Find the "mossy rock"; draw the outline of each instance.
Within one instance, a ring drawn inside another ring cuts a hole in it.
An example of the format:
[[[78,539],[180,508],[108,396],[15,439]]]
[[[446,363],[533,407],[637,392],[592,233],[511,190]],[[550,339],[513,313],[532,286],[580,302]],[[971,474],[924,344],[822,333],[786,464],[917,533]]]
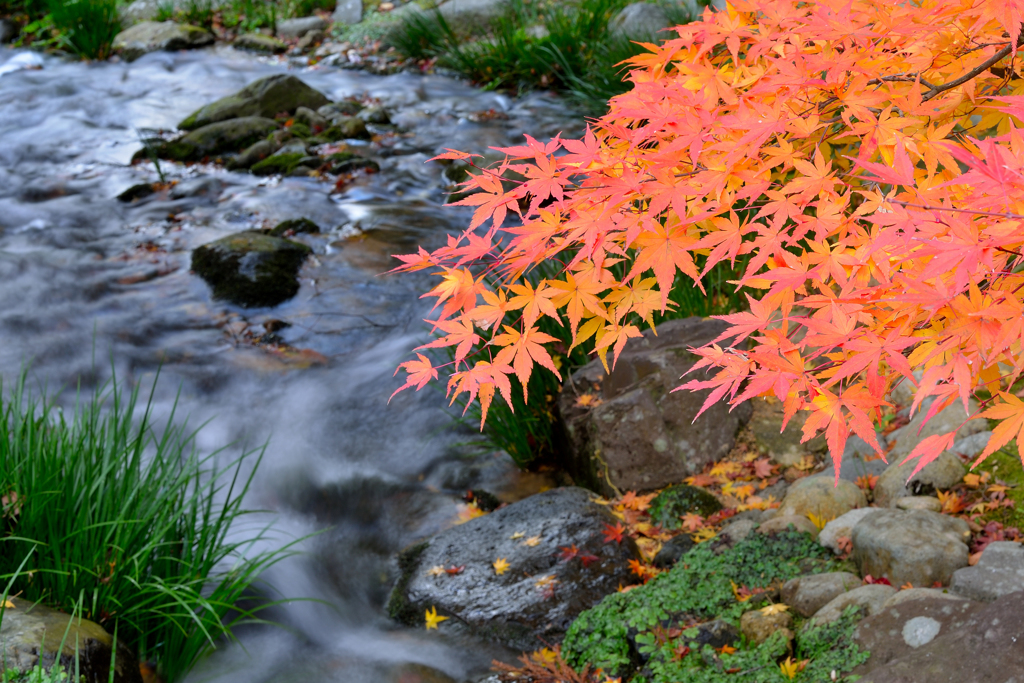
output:
[[[318,114],[330,120],[344,116],[354,116],[360,112],[364,107],[361,103],[351,100],[343,100],[331,103],[320,107],[317,111]]]
[[[697,514],[705,518],[721,510],[723,506],[713,495],[703,489],[687,485],[677,485],[666,488],[662,491],[652,500],[649,512],[653,523],[668,529],[674,529],[680,527],[680,517],[686,514]]]
[[[279,74],[259,79],[233,94],[204,106],[179,123],[178,127],[184,130],[191,130],[220,121],[249,116],[257,116],[271,119],[282,113],[294,114],[299,107],[307,107],[314,110],[329,103],[328,98],[293,75],[287,74]]]
[[[350,152],[340,152],[328,156],[329,170],[330,173],[335,174],[350,173],[362,169],[368,169],[378,173],[380,169],[378,162],[354,154]]]
[[[302,164],[303,161],[311,158],[302,153],[289,153],[287,154],[276,154],[269,157],[252,165],[250,169],[251,173],[259,176],[282,175],[288,175]]]
[[[287,51],[289,45],[275,38],[256,33],[251,33],[238,36],[231,45],[237,49],[254,52],[270,54],[280,54]]]
[[[335,142],[347,139],[369,139],[372,137],[366,127],[365,122],[355,116],[336,119],[331,127],[319,134],[319,136],[332,142]]]
[[[215,298],[227,300],[245,307],[273,306],[293,297],[299,290],[297,275],[303,261],[313,252],[308,246],[262,233],[249,231],[236,234],[199,247],[192,254],[192,270],[211,286]]]
[[[292,123],[294,124],[288,128],[294,136],[301,139],[307,139],[313,136],[313,132],[305,123]]]
[[[287,233],[298,234],[302,233],[311,234],[317,234],[321,232],[320,227],[313,221],[304,217],[302,218],[285,220],[281,222],[268,232],[269,234],[276,237],[282,237]]]
[[[152,153],[160,158],[184,162],[201,160],[215,155],[235,152],[248,147],[265,138],[278,127],[276,122],[266,118],[251,116],[214,123],[192,131],[178,139],[155,144],[136,153],[135,158],[146,159]]]

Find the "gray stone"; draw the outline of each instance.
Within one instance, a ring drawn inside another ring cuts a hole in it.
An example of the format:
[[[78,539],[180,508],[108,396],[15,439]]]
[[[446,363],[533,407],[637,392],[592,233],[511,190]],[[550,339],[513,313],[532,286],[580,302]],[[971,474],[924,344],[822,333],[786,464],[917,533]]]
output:
[[[909,583],[917,587],[929,587],[936,583],[948,585],[955,571],[968,565],[968,550],[966,543],[970,537],[970,528],[964,520],[926,511],[882,510],[867,516],[854,527],[852,535],[853,558],[862,576],[885,577],[896,587]]]
[[[215,198],[220,194],[222,187],[221,181],[216,178],[210,177],[200,177],[183,181],[176,184],[171,190],[169,195],[171,199],[180,199],[201,196],[206,196],[210,198]]]
[[[281,20],[277,22],[276,29],[277,36],[282,39],[299,39],[303,37],[308,33],[312,31],[325,31],[328,25],[326,21],[316,16],[305,17]]]
[[[249,33],[240,35],[233,40],[232,46],[237,49],[253,52],[272,54],[280,54],[288,50],[288,45],[281,41],[273,37],[257,33]]]
[[[356,115],[364,108],[362,104],[353,100],[342,100],[327,104],[317,109],[318,114],[332,121],[336,119],[346,119]]]
[[[809,534],[813,538],[817,538],[819,531],[818,527],[806,516],[800,515],[777,514],[770,519],[761,523],[756,530],[762,534],[777,533],[787,530],[791,527],[796,531]]]
[[[759,450],[766,454],[772,461],[784,467],[796,465],[807,455],[824,452],[827,446],[823,435],[802,443],[802,428],[807,415],[801,412],[796,414],[788,421],[783,430],[784,413],[782,403],[772,398],[767,399],[752,401],[752,413],[748,426],[750,431]]]
[[[607,495],[626,490],[648,491],[662,488],[702,471],[704,466],[725,456],[733,446],[738,428],[749,418],[750,408],[746,402],[732,410],[720,401],[694,420],[709,392],[671,391],[681,384],[680,378],[697,360],[688,349],[713,340],[726,326],[719,321],[690,318],[667,321],[659,326],[657,337],[648,329],[641,338],[629,340],[609,375],[597,359],[569,377],[559,399],[559,412],[569,444],[561,450],[562,464],[580,484]],[[576,397],[588,393],[600,399],[599,405],[582,405]]]
[[[4,44],[12,42],[17,38],[20,33],[20,28],[14,21],[7,19],[0,19],[0,44]]]
[[[141,22],[155,20],[163,7],[170,3],[173,13],[179,13],[187,9],[189,4],[197,0],[136,0],[126,6],[122,6],[120,10],[123,25],[128,26]],[[204,0],[212,10],[220,9],[230,4],[233,0]]]
[[[752,520],[746,519],[731,521],[727,524],[723,526],[719,532],[718,537],[727,540],[732,546],[744,539],[756,529],[757,523]]]
[[[246,148],[264,138],[277,129],[277,123],[269,119],[252,116],[248,116],[210,124],[192,131],[177,140],[168,141],[155,146],[155,152],[159,157],[180,161],[198,161],[211,156],[238,151]],[[145,154],[143,149],[137,156]]]
[[[295,113],[295,120],[305,124],[310,128],[314,135],[322,131],[327,129],[330,124],[327,119],[311,109],[304,107],[298,107]]]
[[[891,462],[900,462],[922,441],[929,436],[951,432],[959,428],[956,438],[961,439],[988,430],[984,420],[974,420],[964,423],[968,417],[961,401],[956,401],[932,417],[925,425],[924,420],[928,411],[921,406],[910,423],[892,432],[887,438],[887,442],[893,446],[889,456]],[[976,414],[977,407],[972,400],[969,404],[972,414]]]
[[[272,119],[280,113],[294,114],[299,107],[307,107],[314,110],[327,104],[328,98],[293,75],[287,74],[279,74],[258,79],[241,90],[231,95],[204,106],[179,123],[179,129],[191,130],[208,124],[244,116],[259,116]]]
[[[807,624],[813,623],[818,625],[830,623],[840,618],[847,607],[854,606],[861,608],[869,615],[879,612],[887,599],[897,592],[892,586],[881,584],[870,584],[858,587],[837,596],[816,612]]]
[[[657,568],[667,569],[673,566],[684,555],[696,545],[689,535],[684,533],[674,537],[664,543],[652,562]]]
[[[767,614],[759,610],[750,610],[742,615],[740,623],[740,632],[751,642],[755,644],[761,644],[776,632],[782,630],[786,631],[791,639],[793,633],[789,629],[792,625],[792,615],[785,611],[780,611]]]
[[[535,649],[538,637],[549,642],[563,634],[575,617],[630,580],[629,561],[639,556],[632,538],[619,543],[604,543],[603,528],[617,521],[606,507],[593,502],[593,494],[577,487],[551,489],[445,531],[425,543],[406,551],[400,559],[401,575],[387,607],[392,617],[411,626],[422,627],[424,611],[436,607],[438,613],[452,618],[440,624],[439,631],[469,631],[518,649]],[[459,574],[430,575],[433,567],[465,567]],[[510,564],[508,570],[498,576],[491,563],[502,557]],[[569,560],[560,557],[560,549],[575,546],[580,554]],[[523,542],[525,538],[538,537],[541,541],[532,547]]]
[[[802,515],[809,518],[813,515],[822,520],[829,521],[846,513],[853,509],[867,507],[867,500],[862,490],[853,483],[841,479],[837,482],[831,478],[815,476],[800,479],[790,486],[779,509],[779,515]]]
[[[303,53],[307,52],[324,40],[325,36],[324,31],[314,30],[305,34],[296,44],[296,49]]]
[[[384,125],[390,123],[390,119],[385,109],[378,105],[372,105],[361,110],[358,114],[359,118],[368,123]]]
[[[858,627],[858,644],[872,652],[872,657],[861,666],[869,670],[859,683],[1020,683],[1024,669],[1024,591],[1004,596],[992,604],[938,602],[927,612],[923,612],[926,600],[892,608],[875,617],[866,618]],[[906,625],[919,617],[925,617],[940,623],[939,633],[931,641],[923,642],[932,626],[920,620],[905,633]],[[905,640],[906,635],[919,644],[913,648]],[[869,628],[873,637],[869,639],[865,633]],[[887,615],[893,611],[898,612],[898,617]],[[851,673],[860,674],[862,670],[856,669]]]
[[[953,453],[974,457],[978,455],[984,450],[992,436],[992,431],[982,431],[956,441],[951,449]]]
[[[58,660],[67,671],[75,672],[76,642],[79,671],[86,683],[108,683],[110,675],[112,636],[96,623],[69,615],[19,598],[9,598],[15,607],[5,608],[0,626],[0,659],[3,663],[4,673],[27,672],[37,665],[48,669]],[[114,667],[113,683],[142,683],[138,662],[123,642],[119,642]]]
[[[856,435],[851,435],[846,444],[840,466],[840,478],[852,482],[863,476],[879,476],[888,466],[868,443]],[[835,480],[835,465],[829,460],[829,466],[818,475]]]
[[[832,572],[821,574],[814,574],[797,577],[786,582],[783,586],[781,594],[782,601],[803,617],[810,617],[831,601],[840,595],[861,586],[863,581],[854,574],[847,572]]]
[[[229,161],[226,166],[228,170],[244,170],[265,159],[270,156],[280,148],[274,141],[264,139],[257,142],[244,150],[240,155]]]
[[[935,512],[941,512],[942,505],[938,498],[934,496],[909,496],[897,499],[895,508],[905,510],[927,510]]]
[[[501,17],[505,9],[505,4],[503,0],[448,0],[438,7],[438,9],[447,22],[458,32],[473,35],[485,33],[499,17]]]
[[[362,0],[338,0],[334,11],[332,15],[332,20],[334,24],[347,25],[359,24],[362,20],[362,10],[363,12]]]
[[[884,608],[893,607],[907,602],[911,602],[919,600],[942,600],[962,602],[967,599],[946,589],[930,588],[911,588],[901,590],[886,601]]]
[[[1024,589],[1024,546],[1011,542],[992,542],[987,545],[976,565],[959,569],[953,575],[951,586],[952,591],[969,599],[990,602],[1006,594]]]
[[[842,552],[839,543],[839,538],[852,538],[853,529],[857,523],[869,515],[879,511],[875,508],[860,508],[848,512],[828,522],[821,531],[818,537],[819,544],[830,549],[838,555]]]
[[[298,291],[297,272],[312,250],[305,245],[256,232],[242,232],[199,247],[192,252],[191,268],[211,286],[215,298],[224,299],[245,307],[276,305],[294,296]]]
[[[908,479],[916,466],[916,460],[902,465],[895,461],[881,474],[873,490],[874,503],[879,507],[895,507],[899,499],[909,496],[932,495],[939,490],[947,490],[961,481],[966,471],[958,457],[946,450],[925,467],[908,482]]]
[[[663,39],[670,37],[664,30],[672,25],[664,9],[656,4],[638,2],[626,6],[613,18],[609,21],[608,28],[614,36],[627,38],[652,40]]]
[[[125,59],[132,61],[148,53],[161,50],[170,51],[201,48],[212,44],[216,41],[213,34],[199,27],[180,24],[171,21],[157,22],[146,21],[135,25],[118,34],[112,44],[113,49],[119,51]]]

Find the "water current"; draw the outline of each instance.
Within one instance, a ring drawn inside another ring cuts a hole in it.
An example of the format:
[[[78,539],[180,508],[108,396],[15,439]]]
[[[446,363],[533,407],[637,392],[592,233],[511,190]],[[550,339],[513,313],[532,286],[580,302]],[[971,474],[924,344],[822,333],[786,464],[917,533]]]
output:
[[[452,523],[461,491],[481,486],[510,501],[536,490],[545,482],[517,472],[506,455],[475,452],[463,445],[474,433],[453,423],[439,391],[407,392],[386,403],[399,381],[391,373],[427,336],[424,276],[382,276],[395,263],[389,255],[436,243],[468,223],[466,210],[447,208],[441,165],[424,161],[447,147],[475,152],[522,141],[523,132],[540,139],[579,132],[581,119],[556,98],[541,94],[514,100],[442,77],[403,73],[384,77],[332,68],[316,69],[220,49],[191,53],[153,53],[133,63],[85,64],[0,49],[0,375],[9,382],[29,362],[33,379],[55,387],[93,386],[114,374],[123,383],[150,386],[157,369],[156,412],[168,415],[175,398],[192,425],[203,423],[198,446],[208,451],[230,444],[268,445],[248,502],[273,526],[266,547],[320,531],[264,577],[276,597],[318,599],[287,604],[269,615],[288,628],[249,627],[192,673],[189,680],[257,683],[263,681],[423,681],[425,666],[458,680],[480,678],[493,657],[510,655],[485,644],[397,626],[386,618],[383,606],[393,577],[395,551]],[[401,131],[373,145],[382,170],[341,188],[313,178],[262,179],[209,166],[162,165],[163,172],[178,182],[179,194],[130,205],[115,200],[130,185],[158,180],[153,164],[128,164],[146,131],[168,129],[197,107],[237,90],[252,80],[288,69],[333,99],[355,96],[379,99]],[[301,272],[301,290],[294,299],[272,309],[241,309],[212,299],[207,285],[189,271],[190,249],[225,235],[305,215],[321,225],[324,234],[300,237],[316,251]],[[279,354],[247,342],[270,327],[294,350]]]

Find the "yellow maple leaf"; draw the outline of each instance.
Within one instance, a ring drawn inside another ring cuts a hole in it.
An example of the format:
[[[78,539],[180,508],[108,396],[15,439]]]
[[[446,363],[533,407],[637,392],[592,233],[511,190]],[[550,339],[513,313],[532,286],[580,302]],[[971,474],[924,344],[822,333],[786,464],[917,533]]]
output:
[[[510,537],[511,540],[517,540],[523,538],[525,535],[525,533],[521,531],[518,531],[513,533]]]
[[[696,543],[701,543],[715,538],[717,534],[713,529],[706,527],[700,529],[691,535],[691,539]]]
[[[964,476],[963,481],[966,486],[970,488],[978,488],[981,483],[981,476],[975,473],[970,473]]]
[[[492,565],[497,575],[501,575],[506,572],[509,568],[509,564],[505,558],[498,558]]]
[[[559,581],[552,575],[546,575],[539,578],[535,581],[535,586],[542,588],[546,588],[555,584]]]
[[[9,609],[15,609],[16,605],[10,600],[5,599],[3,603],[3,607]]]
[[[812,513],[808,513],[808,518],[820,532],[834,517],[828,517],[820,516]]]
[[[431,576],[441,576],[445,575],[445,568],[440,565],[436,565],[426,572],[426,575]]]
[[[575,406],[580,407],[595,407],[601,405],[602,402],[600,398],[590,393],[585,393],[578,396],[575,403]]]
[[[438,615],[435,605],[430,610],[426,610],[425,615],[425,624],[427,630],[433,629],[437,629],[439,623],[450,618],[448,617]]]
[[[557,659],[557,653],[549,648],[546,647],[531,653],[530,658],[541,664],[549,664],[554,663]]]
[[[787,657],[785,661],[779,664],[781,673],[789,679],[792,679],[805,668],[809,660],[796,661],[791,658],[793,657]]]
[[[523,541],[523,544],[529,547],[534,547],[538,545],[541,541],[541,536],[532,536]]]
[[[784,613],[790,609],[788,605],[779,603],[775,604],[772,604],[760,609],[759,612],[766,616],[771,616],[775,614]]]
[[[743,468],[741,464],[733,462],[719,462],[713,466],[709,473],[712,476],[726,476],[737,473]]]

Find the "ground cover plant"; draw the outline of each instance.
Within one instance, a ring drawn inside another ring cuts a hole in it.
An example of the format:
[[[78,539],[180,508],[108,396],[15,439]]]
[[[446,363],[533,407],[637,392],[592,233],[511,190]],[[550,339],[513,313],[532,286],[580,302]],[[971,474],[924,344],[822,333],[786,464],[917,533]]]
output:
[[[480,400],[483,415],[497,392],[509,400],[513,375],[526,387],[535,369],[561,377],[548,349],[557,341],[538,327],[544,317],[569,327],[574,346],[583,344],[609,363],[666,302],[679,272],[695,281],[716,265],[748,256],[739,284],[750,298],[750,311],[724,316],[731,328],[714,343],[697,351],[714,378],[690,380],[686,389],[710,389],[708,404],[772,394],[784,403],[787,417],[806,410],[805,439],[824,433],[838,472],[845,441],[854,432],[881,452],[874,430],[894,386],[905,381],[914,386],[914,411],[930,396],[929,416],[956,401],[976,398],[982,409],[971,416],[998,421],[981,462],[1024,430],[1024,402],[1018,394],[1024,336],[1024,139],[1019,128],[1024,81],[1018,73],[1021,1],[977,0],[912,2],[736,0],[725,10],[678,28],[679,36],[631,60],[631,90],[612,99],[609,111],[579,140],[528,141],[503,150],[507,159],[468,178],[464,189],[478,191],[458,203],[477,207],[469,228],[440,249],[404,256],[401,270],[432,269],[437,273],[435,324],[452,328],[444,342],[456,349],[452,362],[436,368],[425,356],[405,363],[407,386],[421,387],[446,370],[451,394]],[[906,458],[921,468],[954,443],[957,430],[925,438]],[[557,263],[561,272],[516,298],[513,289],[542,261]],[[472,356],[482,330],[502,330]],[[454,150],[443,158],[467,160],[471,156]]]
[[[258,452],[230,460],[223,452],[201,457],[193,448],[194,433],[176,424],[173,414],[165,424],[154,424],[151,405],[139,405],[137,390],[125,395],[115,384],[80,398],[72,414],[66,414],[44,396],[28,391],[24,376],[4,397],[0,418],[0,486],[3,507],[0,516],[0,580],[10,583],[9,593],[94,620],[138,651],[141,658],[155,660],[163,680],[174,683],[220,638],[229,637],[234,624],[255,618],[255,611],[237,606],[243,595],[252,599],[259,572],[288,553],[288,545],[270,553],[253,549],[268,533],[262,525],[251,529],[246,542],[228,539],[229,528],[238,534],[247,514],[241,503],[250,481],[240,468],[256,465]]]

